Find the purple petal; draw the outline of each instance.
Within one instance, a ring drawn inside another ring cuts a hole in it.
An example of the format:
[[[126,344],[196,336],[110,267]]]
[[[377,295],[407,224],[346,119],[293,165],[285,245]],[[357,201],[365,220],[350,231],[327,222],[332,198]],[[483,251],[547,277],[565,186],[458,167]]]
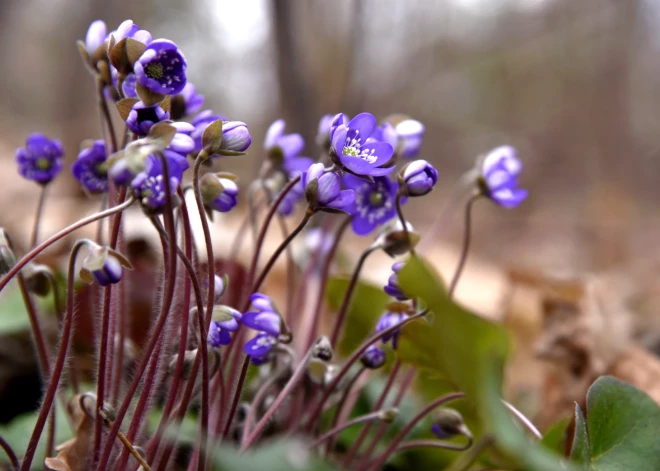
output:
[[[272,335],[279,335],[281,330],[281,321],[280,316],[273,312],[266,311],[262,312],[249,312],[244,314],[242,318],[242,323],[248,327],[261,332],[266,332]]]
[[[357,137],[362,139],[363,145],[371,134],[376,126],[376,118],[372,114],[364,112],[357,115],[349,122],[348,127],[351,131],[357,131]]]
[[[265,334],[260,334],[255,337],[246,343],[244,347],[244,352],[248,355],[252,357],[259,358],[263,358],[273,347],[277,342],[276,337]]]
[[[89,54],[93,54],[105,41],[107,34],[107,28],[105,23],[101,20],[97,20],[92,22],[87,32],[85,43],[85,47]]]
[[[378,168],[372,169],[368,174],[374,177],[383,176],[391,173],[395,168],[395,166],[391,166],[393,167],[382,168]]]
[[[302,150],[304,146],[304,141],[303,137],[299,134],[291,134],[280,137],[276,142],[282,149],[285,160],[299,155]]]
[[[370,163],[372,166],[376,167],[383,164],[387,162],[391,159],[393,152],[393,147],[389,144],[385,142],[378,142],[366,144],[362,146],[362,152],[366,152],[372,156],[376,157],[376,159]]]
[[[268,129],[265,136],[264,147],[267,149],[269,149],[276,145],[277,140],[283,135],[284,129],[286,125],[285,121],[283,119],[279,119],[272,123]]]
[[[341,189],[340,178],[338,175],[333,172],[329,172],[322,175],[318,180],[318,204],[325,205],[331,202],[338,196]]]
[[[338,197],[330,203],[326,205],[328,207],[343,210],[347,207],[349,207],[354,203],[355,199],[355,192],[352,190],[341,190]]]
[[[342,151],[344,147],[346,140],[348,129],[345,125],[341,124],[343,125],[338,126],[335,131],[332,138],[332,147],[338,155],[342,155]]]
[[[366,235],[372,232],[378,224],[375,220],[369,220],[368,216],[363,218],[356,214],[353,217],[351,221],[351,225],[354,232],[358,235]]]

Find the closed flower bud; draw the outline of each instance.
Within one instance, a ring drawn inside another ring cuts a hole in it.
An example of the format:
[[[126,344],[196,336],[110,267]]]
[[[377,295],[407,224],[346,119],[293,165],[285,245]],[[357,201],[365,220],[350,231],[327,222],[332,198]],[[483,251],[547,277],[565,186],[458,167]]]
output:
[[[433,188],[437,182],[438,178],[437,170],[425,160],[416,160],[406,165],[400,172],[399,177],[401,188],[403,192],[406,196],[422,196],[428,194]]]
[[[229,278],[226,274],[221,276],[216,274],[214,277],[214,295],[216,301],[224,295],[228,287],[229,282]],[[207,280],[206,285],[208,289],[208,282]]]
[[[355,200],[355,192],[352,190],[342,190],[341,185],[341,179],[338,174],[332,171],[326,171],[323,163],[317,163],[310,166],[306,173],[302,173],[302,181],[307,201],[310,207],[315,210],[317,209],[328,208],[342,211]]]
[[[44,265],[28,264],[24,270],[24,274],[29,290],[38,296],[47,296],[50,292],[52,288],[57,289],[57,286],[52,286],[51,279],[54,280],[54,276],[50,268]]]
[[[228,345],[231,341],[231,337],[230,333],[234,332],[238,329],[242,316],[238,311],[228,306],[222,305],[217,305],[213,307],[212,318],[208,333],[207,340],[210,345],[217,348],[223,345]]]
[[[203,132],[201,140],[202,144],[202,151],[199,156],[208,157],[216,155],[229,156],[243,155],[251,143],[251,137],[246,124],[239,121],[225,121],[217,120],[207,125]]]
[[[398,138],[398,144],[396,150],[401,157],[410,159],[415,157],[419,154],[422,143],[425,130],[424,125],[420,122],[411,118],[407,118],[395,124],[395,128]]]
[[[464,423],[462,416],[459,412],[453,409],[441,408],[434,413],[434,420],[431,429],[432,433],[439,439],[447,439],[458,435],[462,435],[470,439],[472,438],[472,434],[468,427]]]
[[[102,286],[118,283],[121,279],[124,267],[132,269],[130,263],[122,256],[116,252],[104,247],[99,246],[90,242],[89,249],[89,255],[84,259],[80,273],[82,279],[88,283],[96,282]]]
[[[415,247],[419,241],[420,237],[414,230],[413,226],[407,222],[406,226],[408,230],[408,238],[400,220],[398,218],[387,223],[380,232],[376,240],[372,245],[381,247],[386,253],[392,257],[405,254]]]
[[[361,357],[361,361],[363,365],[367,368],[372,369],[377,369],[384,365],[386,359],[385,352],[380,348],[373,345],[370,345]]]
[[[191,374],[197,353],[197,349],[192,350],[187,350],[184,354],[184,358],[182,366],[181,375],[181,379],[188,380]],[[169,374],[173,375],[176,371],[176,367],[178,360],[178,354],[174,354],[168,366],[168,370]]]
[[[15,265],[16,261],[15,255],[11,248],[4,229],[0,228],[0,275],[4,275]]]
[[[312,356],[321,360],[326,361],[330,361],[333,356],[333,352],[331,344],[328,337],[324,336],[318,339],[313,348],[312,352]]]
[[[392,269],[393,273],[389,277],[387,285],[384,286],[384,291],[389,295],[395,298],[400,301],[404,301],[409,299],[403,292],[400,287],[398,283],[398,274],[403,267],[405,266],[405,262],[397,262],[392,265]]]
[[[379,419],[384,422],[388,424],[391,424],[397,418],[399,413],[398,408],[393,408],[387,409],[380,411],[379,415]]]
[[[214,174],[208,173],[201,178],[200,184],[200,188],[205,206],[209,209],[220,212],[229,212],[237,203],[238,187],[234,175],[223,173]]]

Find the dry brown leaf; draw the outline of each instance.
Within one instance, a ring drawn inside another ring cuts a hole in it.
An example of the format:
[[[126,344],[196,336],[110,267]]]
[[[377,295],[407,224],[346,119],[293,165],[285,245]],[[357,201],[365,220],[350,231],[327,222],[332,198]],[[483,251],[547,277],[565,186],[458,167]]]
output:
[[[45,464],[47,468],[56,471],[86,471],[88,468],[87,462],[92,450],[94,433],[94,421],[90,416],[83,408],[81,403],[82,395],[76,395],[69,402],[67,406],[75,427],[75,437],[59,445],[56,449],[58,453],[56,457],[46,457]],[[93,401],[88,395],[87,401]]]

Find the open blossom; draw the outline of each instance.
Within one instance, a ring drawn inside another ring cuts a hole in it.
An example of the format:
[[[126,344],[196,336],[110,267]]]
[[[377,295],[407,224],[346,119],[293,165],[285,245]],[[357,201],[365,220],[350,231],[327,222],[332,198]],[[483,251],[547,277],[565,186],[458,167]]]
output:
[[[142,55],[135,63],[133,67],[138,83],[145,87],[153,92],[171,95],[177,94],[182,91],[187,82],[186,71],[187,64],[183,55],[174,42],[166,39],[160,39],[150,42]]]
[[[307,172],[302,175],[302,181],[308,203],[315,209],[324,208],[330,208],[338,210],[343,210],[355,200],[355,193],[350,189],[346,190],[341,188],[341,177],[333,171],[325,171],[325,166],[321,163],[317,163],[310,166]]]
[[[389,295],[395,298],[400,301],[404,301],[409,299],[403,292],[400,287],[398,283],[398,274],[405,265],[405,262],[397,262],[392,265],[392,269],[393,273],[389,277],[387,285],[384,286],[384,291]]]
[[[250,296],[251,304],[251,311],[244,314],[242,318],[243,324],[248,327],[260,333],[245,344],[244,349],[245,354],[251,357],[251,361],[256,364],[261,364],[267,360],[268,353],[277,343],[282,327],[282,321],[280,315],[276,311],[271,299],[267,296],[259,293],[255,293]]]
[[[378,322],[375,330],[379,333],[398,324],[407,318],[409,316],[405,313],[393,312],[387,312],[382,315]],[[396,350],[398,347],[398,342],[401,331],[399,329],[395,329],[394,331],[382,337],[382,341],[385,343],[392,341],[392,348]]]
[[[264,148],[270,157],[282,162],[299,155],[304,147],[304,138],[298,133],[285,134],[284,131],[286,124],[284,120],[280,119],[271,124],[266,133],[264,144]]]
[[[392,219],[396,214],[396,207],[395,202],[398,186],[398,184],[387,177],[375,177],[373,183],[369,182],[357,177],[348,174],[343,177],[345,186],[353,190],[355,194],[355,200],[351,205],[346,208],[346,211],[353,216],[351,223],[353,231],[359,235],[366,235],[370,233],[378,226]]]
[[[240,313],[234,309],[224,307],[225,309],[229,309],[232,317],[231,319],[223,321],[212,320],[208,331],[207,340],[211,346],[217,348],[223,345],[228,345],[231,341],[231,337],[230,333],[238,330],[239,325],[239,321],[241,321],[242,317]]]
[[[482,192],[492,200],[498,204],[505,207],[512,208],[517,206],[527,197],[528,191],[518,187],[517,177],[522,169],[522,163],[517,159],[515,149],[510,146],[502,146],[492,150],[483,160],[481,166],[481,175],[480,184]]]
[[[145,105],[142,101],[139,101],[134,104],[126,120],[126,124],[129,130],[140,136],[146,136],[153,125],[161,121],[170,119],[169,112],[163,110],[159,104],[152,106]]]
[[[409,196],[421,196],[425,195],[431,191],[437,182],[438,178],[438,171],[430,164],[424,160],[416,160],[405,166],[401,176],[404,182],[405,188],[405,194]]]
[[[361,113],[352,119],[347,125],[341,124],[332,132],[332,150],[335,156],[334,160],[350,173],[366,176],[381,176],[390,173],[395,167],[380,168],[380,166],[388,162],[392,156],[393,152],[392,146],[385,142],[366,142],[376,128],[376,120],[374,116],[368,113]]]
[[[78,180],[85,189],[91,192],[108,192],[108,176],[107,172],[102,165],[107,159],[105,145],[103,140],[95,140],[91,146],[82,150],[73,164],[71,168],[73,176]]]
[[[171,109],[170,113],[173,120],[178,120],[193,115],[199,111],[203,105],[204,101],[204,97],[196,91],[196,87],[192,83],[188,81],[181,91],[177,94],[171,97]]]
[[[145,170],[137,175],[131,182],[131,186],[136,197],[145,206],[155,211],[165,205],[167,196],[165,192],[164,174],[161,159],[152,154],[147,157]],[[168,165],[168,170],[171,194],[175,193],[182,177],[185,159],[184,157],[182,162],[180,154],[164,151]]]
[[[61,171],[63,164],[62,160],[64,154],[62,146],[59,140],[52,140],[43,134],[33,133],[27,138],[25,147],[17,149],[16,154],[16,161],[18,165],[20,174],[25,178],[41,184],[48,184]]]

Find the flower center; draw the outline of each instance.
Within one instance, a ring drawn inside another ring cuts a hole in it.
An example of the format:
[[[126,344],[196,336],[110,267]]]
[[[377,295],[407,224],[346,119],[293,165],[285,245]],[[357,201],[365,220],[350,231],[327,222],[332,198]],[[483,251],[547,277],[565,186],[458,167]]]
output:
[[[378,191],[371,193],[369,196],[370,204],[373,206],[380,206],[383,204],[384,198],[383,194],[379,191]]]
[[[367,150],[363,150],[362,147],[361,139],[359,136],[359,131],[355,130],[353,138],[347,135],[345,145],[342,150],[342,154],[345,156],[349,156],[358,157],[370,163],[377,161],[377,156],[374,155],[376,149]]]
[[[151,62],[146,67],[146,75],[149,77],[157,80],[163,77],[164,73],[164,68],[163,64],[159,63]]]
[[[48,159],[44,158],[40,158],[36,160],[35,166],[40,170],[48,170],[50,167],[50,162]]]

